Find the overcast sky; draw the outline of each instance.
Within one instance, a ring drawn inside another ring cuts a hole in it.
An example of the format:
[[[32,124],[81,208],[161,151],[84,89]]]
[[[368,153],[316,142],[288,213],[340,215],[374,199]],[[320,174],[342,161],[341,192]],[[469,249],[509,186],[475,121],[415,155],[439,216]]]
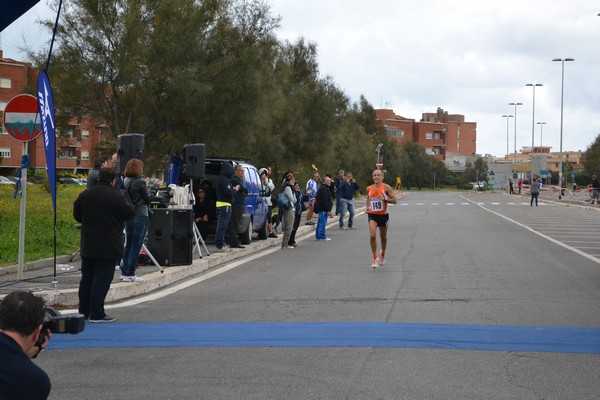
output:
[[[269,0],[273,14],[281,16],[280,39],[294,41],[301,37],[318,45],[320,75],[329,76],[356,103],[362,93],[375,108],[392,108],[398,115],[418,120],[423,112],[434,112],[439,106],[451,114],[464,114],[467,121],[477,122],[477,153],[504,156],[507,146],[507,120],[502,114],[515,114],[511,101],[525,104],[517,108],[517,150],[532,143],[532,114],[533,90],[525,83],[542,83],[535,91],[535,145],[540,145],[540,122],[547,122],[542,127],[542,144],[559,151],[560,141],[561,62],[551,62],[552,58],[575,58],[574,62],[565,63],[563,151],[585,150],[600,133],[600,3],[592,0],[503,0],[463,0],[459,1],[425,0]],[[2,46],[5,56],[18,59],[23,55],[17,50],[24,37],[30,45],[40,41],[40,34],[34,22],[38,15],[49,16],[47,4],[43,1],[2,32]],[[514,149],[514,121],[509,120],[509,151]]]

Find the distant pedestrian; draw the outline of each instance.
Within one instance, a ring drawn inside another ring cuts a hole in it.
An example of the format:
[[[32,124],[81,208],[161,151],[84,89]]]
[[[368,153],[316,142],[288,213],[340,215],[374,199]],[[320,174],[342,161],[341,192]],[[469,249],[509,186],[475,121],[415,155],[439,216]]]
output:
[[[293,249],[295,246],[290,245],[289,242],[294,225],[295,215],[295,208],[294,208],[297,198],[294,194],[294,190],[293,188],[295,179],[292,171],[289,171],[284,174],[281,191],[287,198],[289,206],[286,210],[283,206],[282,208],[282,212],[284,231],[282,239],[281,248]]]
[[[328,217],[331,217],[331,210],[333,206],[333,199],[329,188],[333,182],[330,177],[326,176],[323,183],[319,188],[316,195],[315,206],[315,210],[318,214],[318,220],[316,230],[316,240],[321,241],[327,241],[331,240],[326,234],[326,228]]]
[[[509,194],[512,195],[514,194],[514,187],[512,179],[509,178]]]
[[[334,189],[335,197],[335,214],[336,216],[340,214],[340,196],[339,191],[338,193],[340,183],[344,181],[345,179],[345,172],[342,168],[338,172],[338,174],[334,180],[332,185]]]
[[[294,221],[292,231],[288,243],[289,246],[298,247],[295,240],[296,234],[300,224],[302,216],[302,212],[306,210],[305,203],[306,199],[304,194],[301,189],[298,181],[296,180],[294,183],[294,194],[296,198],[296,202],[294,206]]]
[[[592,189],[592,199],[591,204],[599,204],[600,188],[600,182],[594,174],[592,177],[592,185],[591,183]]]
[[[537,181],[537,176],[534,176],[531,182],[530,187],[530,191],[531,197],[530,206],[533,206],[534,200],[535,202],[536,208],[538,205],[538,198],[540,190],[540,185],[538,179]]]
[[[352,230],[356,228],[353,226],[355,213],[354,206],[354,195],[357,190],[359,190],[359,186],[353,177],[352,172],[347,172],[344,179],[340,182],[338,190],[339,196],[339,229],[345,229],[344,224],[344,219],[347,210],[349,212],[349,216],[347,229]]]
[[[372,268],[376,269],[378,265],[383,266],[385,262],[389,216],[387,212],[387,204],[396,204],[397,201],[391,187],[383,182],[384,175],[380,169],[376,169],[372,174],[374,184],[367,188],[367,192],[366,211],[368,215],[370,239],[370,243],[372,254]],[[380,257],[377,256],[377,243],[376,234],[377,228],[379,228],[381,245]]]
[[[518,181],[518,192],[520,195],[522,191],[523,181],[521,177]]]
[[[308,198],[308,208],[307,212],[305,225],[314,225],[314,222],[312,220],[312,216],[314,211],[314,207],[316,195],[317,191],[319,187],[319,181],[320,177],[318,172],[315,172],[310,180],[306,183],[306,194]]]
[[[123,232],[126,221],[134,217],[135,209],[122,194],[114,189],[117,179],[117,173],[112,168],[104,168],[99,171],[98,184],[80,193],[74,204],[73,215],[76,221],[81,223],[81,279],[78,292],[79,300],[79,312],[92,322],[111,322],[115,319],[107,316],[104,310],[104,302],[114,276],[114,267],[122,257],[124,242]]]

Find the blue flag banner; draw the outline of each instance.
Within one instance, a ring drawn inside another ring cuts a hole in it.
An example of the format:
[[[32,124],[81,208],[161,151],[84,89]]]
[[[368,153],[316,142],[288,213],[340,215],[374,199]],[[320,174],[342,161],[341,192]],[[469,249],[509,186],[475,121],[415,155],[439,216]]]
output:
[[[50,82],[47,75],[44,71],[40,71],[37,82],[38,90],[38,101],[39,113],[41,120],[47,166],[47,173],[50,185],[54,213],[56,216],[56,156],[55,133],[55,121],[54,102]]]

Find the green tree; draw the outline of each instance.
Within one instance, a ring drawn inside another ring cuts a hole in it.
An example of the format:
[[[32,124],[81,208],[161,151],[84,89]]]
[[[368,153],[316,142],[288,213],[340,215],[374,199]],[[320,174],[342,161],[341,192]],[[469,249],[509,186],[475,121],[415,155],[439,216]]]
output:
[[[468,162],[466,164],[466,168],[464,174],[466,182],[479,182],[483,181],[487,182],[489,178],[488,175],[488,166],[486,161],[482,158],[478,157],[474,163]]]
[[[582,161],[584,165],[584,170],[589,176],[600,173],[600,134],[591,145],[587,149]]]

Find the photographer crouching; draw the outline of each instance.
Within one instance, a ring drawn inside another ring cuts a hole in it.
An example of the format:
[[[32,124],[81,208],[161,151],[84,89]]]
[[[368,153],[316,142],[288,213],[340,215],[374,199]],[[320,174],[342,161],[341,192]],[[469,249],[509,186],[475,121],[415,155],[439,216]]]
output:
[[[45,372],[31,361],[47,346],[51,336],[50,329],[44,327],[43,323],[46,313],[44,300],[29,292],[21,291],[16,291],[7,295],[0,303],[0,399],[26,399],[30,400],[47,399],[51,389],[50,379]]]

